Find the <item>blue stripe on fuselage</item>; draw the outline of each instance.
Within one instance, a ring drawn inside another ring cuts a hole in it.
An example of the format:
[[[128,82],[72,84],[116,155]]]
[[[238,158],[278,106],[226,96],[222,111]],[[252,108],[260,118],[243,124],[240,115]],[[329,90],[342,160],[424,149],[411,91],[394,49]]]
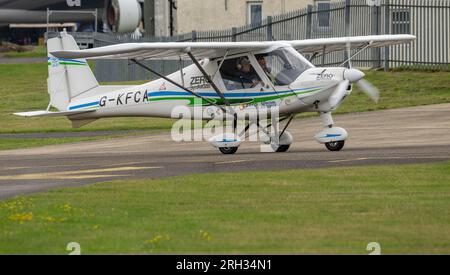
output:
[[[88,107],[98,106],[100,102],[99,101],[95,101],[97,102],[94,102],[78,105],[70,107],[69,110],[74,110],[83,108]]]

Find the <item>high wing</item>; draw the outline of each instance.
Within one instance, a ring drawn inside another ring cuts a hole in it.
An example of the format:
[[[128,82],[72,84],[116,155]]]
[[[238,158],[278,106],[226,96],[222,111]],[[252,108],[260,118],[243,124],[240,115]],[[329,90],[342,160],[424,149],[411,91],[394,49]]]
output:
[[[263,50],[274,44],[269,42],[158,42],[156,43],[127,43],[84,50],[74,51],[62,51],[50,52],[54,57],[61,58],[77,59],[81,58],[94,59],[127,59],[148,60],[152,59],[163,60],[177,60],[181,58],[187,60],[189,59],[187,52],[188,50],[199,59],[208,58],[220,57],[225,55],[227,51],[238,52],[243,52]]]
[[[347,50],[350,45],[350,50],[361,49],[365,47],[370,48],[375,48],[402,44],[412,42],[417,38],[413,35],[375,35],[373,36],[361,36],[353,37],[331,38],[314,39],[308,40],[290,41],[290,44],[297,50],[304,54],[311,53],[327,53]]]
[[[285,41],[257,42],[188,42],[144,43],[127,43],[84,50],[70,51],[56,51],[50,53],[56,58],[79,59],[83,58],[94,59],[108,59],[167,60],[190,59],[187,53],[190,52],[198,59],[209,58],[219,58],[227,54],[262,51],[278,46],[290,45],[303,54],[316,53],[327,53],[345,50],[349,47],[352,49],[373,48],[401,44],[411,42],[417,38],[412,35],[380,35],[378,36],[366,36],[316,39]]]

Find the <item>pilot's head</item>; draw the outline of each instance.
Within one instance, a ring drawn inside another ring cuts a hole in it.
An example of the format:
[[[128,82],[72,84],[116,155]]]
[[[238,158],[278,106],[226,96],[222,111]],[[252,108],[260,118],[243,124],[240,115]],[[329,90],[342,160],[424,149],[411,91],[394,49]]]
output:
[[[261,55],[257,57],[257,60],[260,66],[264,69],[267,67],[267,62],[265,58],[265,56]]]
[[[246,57],[242,58],[241,58],[239,62],[239,67],[242,72],[246,73],[250,72],[252,68],[251,63],[248,58],[244,58]]]

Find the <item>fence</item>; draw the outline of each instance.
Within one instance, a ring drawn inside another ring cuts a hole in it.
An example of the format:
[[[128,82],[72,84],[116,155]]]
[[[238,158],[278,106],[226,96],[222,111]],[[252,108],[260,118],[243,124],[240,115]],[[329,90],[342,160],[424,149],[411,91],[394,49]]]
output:
[[[143,37],[137,40],[128,35],[122,35],[96,34],[94,43],[95,47],[128,42],[199,41],[255,41],[278,40],[297,40],[334,37],[357,36],[389,34],[413,34],[417,36],[417,40],[411,44],[393,46],[369,50],[357,56],[352,63],[358,67],[382,68],[388,69],[392,67],[420,65],[427,68],[446,69],[450,68],[450,0],[382,0],[379,6],[369,6],[367,0],[346,0],[339,2],[332,2],[325,6],[310,5],[303,9],[285,14],[266,18],[259,26],[250,25],[224,30],[215,30],[189,33],[170,37]],[[126,61],[120,60],[100,60],[95,62],[94,71],[100,81],[124,81],[149,79],[148,73]],[[147,61],[148,65],[162,73],[167,74],[178,70],[180,65],[178,61]],[[337,65],[344,61],[346,53],[338,52],[327,55],[325,59],[313,60],[316,65],[323,66]]]

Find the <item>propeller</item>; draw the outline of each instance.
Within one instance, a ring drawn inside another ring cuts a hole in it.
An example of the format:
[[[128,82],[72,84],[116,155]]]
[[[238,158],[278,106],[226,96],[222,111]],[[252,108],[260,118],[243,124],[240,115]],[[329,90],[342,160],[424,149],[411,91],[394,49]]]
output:
[[[363,79],[365,75],[361,72],[359,71],[362,75],[363,76],[359,79],[351,79],[347,78],[345,78],[350,80],[350,83],[356,83],[356,84],[361,91],[367,95],[370,99],[376,103],[380,102],[379,101],[380,93],[378,88],[377,88],[367,80]],[[349,70],[356,70],[352,68],[352,58],[355,57],[351,55],[351,46],[350,42],[347,42],[347,56],[348,60],[343,64],[347,63],[348,65]],[[354,71],[353,73],[350,74],[356,75]]]
[[[351,46],[350,42],[347,42],[347,60],[340,66],[347,65],[348,70],[347,68],[344,72],[344,80],[337,86],[335,91],[329,99],[329,103],[332,109],[335,109],[343,100],[347,94],[349,85],[355,83],[361,91],[365,93],[370,99],[376,103],[378,103],[380,94],[378,89],[376,87],[366,80],[364,80],[365,74],[361,71],[357,69],[352,68],[352,59],[356,54],[352,56],[351,53]]]

